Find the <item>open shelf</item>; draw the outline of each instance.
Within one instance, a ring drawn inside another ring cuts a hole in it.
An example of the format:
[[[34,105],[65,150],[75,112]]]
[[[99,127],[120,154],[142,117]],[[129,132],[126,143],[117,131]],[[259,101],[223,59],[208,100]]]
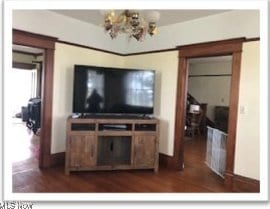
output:
[[[98,125],[98,130],[101,131],[105,130],[120,131],[131,131],[132,129],[132,124],[117,124],[107,123],[103,123]]]
[[[96,125],[93,123],[72,123],[71,126],[71,130],[74,131],[95,131],[95,129]]]

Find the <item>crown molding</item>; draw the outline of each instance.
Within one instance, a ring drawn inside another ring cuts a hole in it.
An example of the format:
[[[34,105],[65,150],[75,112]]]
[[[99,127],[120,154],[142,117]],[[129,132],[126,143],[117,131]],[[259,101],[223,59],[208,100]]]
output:
[[[115,52],[107,50],[105,50],[97,48],[84,45],[70,42],[59,40],[56,41],[59,43],[61,43],[74,46],[84,48],[93,50],[102,52],[107,53],[108,53],[120,56],[125,56],[125,54]]]
[[[175,51],[179,50],[179,48],[184,48],[192,46],[196,44],[196,45],[201,44],[201,45],[205,44],[214,43],[212,44],[219,42],[219,43],[224,41],[226,42],[230,41],[233,42],[237,41],[240,42],[244,42],[259,41],[260,39],[259,37],[249,38],[242,37],[238,38],[229,39],[217,41],[214,41],[199,43],[184,45],[180,45],[173,48],[169,48],[157,50],[146,51],[142,52],[128,53],[120,53],[102,49],[85,45],[75,43],[61,40],[55,37],[49,36],[44,35],[21,30],[13,29],[13,31],[24,34],[26,33],[31,34],[34,36],[38,36],[43,39],[50,40],[52,40],[56,42],[78,47],[89,49],[102,52],[111,54],[119,56],[129,56],[142,55],[156,53],[160,53],[164,52]]]
[[[149,54],[156,53],[160,53],[172,51],[178,51],[179,49],[180,48],[185,47],[189,47],[194,45],[195,44],[185,45],[180,45],[173,48],[169,48],[157,50],[146,51],[142,52],[128,53],[119,53],[107,50],[105,50],[97,48],[84,45],[74,43],[65,41],[57,40],[58,43],[62,43],[65,44],[89,49],[98,51],[112,54],[120,56],[124,56],[124,57],[128,56],[132,56]],[[217,41],[210,42],[206,42],[200,43],[199,44],[213,43],[214,44],[218,42],[245,42],[258,41],[261,39],[258,37],[246,39],[245,37],[241,37],[241,38],[230,39]],[[196,46],[198,44],[197,42]]]

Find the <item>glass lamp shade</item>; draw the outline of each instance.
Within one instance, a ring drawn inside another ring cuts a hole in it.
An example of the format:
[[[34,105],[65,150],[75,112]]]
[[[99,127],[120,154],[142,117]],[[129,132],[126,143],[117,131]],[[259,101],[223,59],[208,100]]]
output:
[[[190,113],[199,113],[200,109],[200,105],[197,105],[191,104],[189,110]]]
[[[156,11],[151,11],[147,12],[146,16],[146,20],[149,22],[157,22],[158,21],[160,17],[160,13]]]

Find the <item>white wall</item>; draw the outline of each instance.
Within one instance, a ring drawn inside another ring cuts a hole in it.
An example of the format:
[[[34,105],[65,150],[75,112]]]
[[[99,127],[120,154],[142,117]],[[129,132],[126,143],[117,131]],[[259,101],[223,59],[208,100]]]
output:
[[[210,16],[172,25],[160,27],[158,34],[152,37],[147,36],[144,42],[139,42],[135,40],[128,41],[124,36],[120,36],[113,40],[106,34],[105,35],[102,27],[100,27],[80,21],[46,10],[13,10],[13,28],[24,30],[31,32],[52,36],[59,38],[61,40],[89,46],[116,52],[121,53],[131,53],[172,48],[181,45],[234,38],[243,37],[259,37],[259,10],[236,10]]]
[[[259,42],[250,42],[244,44],[243,48],[241,68],[240,88],[239,105],[239,111],[238,115],[237,128],[235,158],[235,167],[234,169],[236,174],[256,179],[260,179],[260,156],[259,158],[260,150],[260,81],[259,77],[260,73],[260,65]]]
[[[105,66],[123,67],[145,69],[151,69],[156,71],[155,111],[154,115],[161,119],[160,130],[160,152],[169,155],[173,155],[174,131],[176,89],[178,62],[178,52],[176,51],[143,55],[124,57],[104,53],[64,44],[56,44],[55,57],[54,82],[53,93],[53,108],[52,131],[52,137],[51,152],[56,153],[65,151],[66,118],[72,113],[73,81],[73,64],[79,64]]]
[[[170,51],[172,52],[157,53],[141,55],[133,56],[127,56],[125,59],[125,66],[128,67],[133,68],[152,69],[156,71],[155,109],[154,115],[160,119],[160,152],[171,156],[173,155],[174,137],[174,132],[176,95],[177,78],[178,64],[178,51]]]
[[[56,153],[65,151],[66,127],[66,119],[72,112],[73,86],[73,78],[74,64],[91,65],[102,66],[123,67],[124,63],[123,57],[106,53],[96,51],[64,44],[57,43],[55,51],[53,93],[53,100],[52,137],[51,152]]]
[[[230,87],[231,81],[231,76],[215,76],[211,77],[207,76],[201,77],[189,77],[188,84],[188,92],[194,97],[201,103],[207,103],[207,117],[213,121],[214,121],[214,110],[215,106],[229,106]],[[231,74],[232,65],[232,61],[219,61],[221,62],[214,61],[210,62],[196,63],[189,65],[189,75],[218,75]]]

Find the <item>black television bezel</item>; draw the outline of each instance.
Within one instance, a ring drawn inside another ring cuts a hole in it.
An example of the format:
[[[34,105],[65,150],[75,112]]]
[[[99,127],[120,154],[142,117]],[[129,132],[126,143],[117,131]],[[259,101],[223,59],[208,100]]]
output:
[[[136,116],[134,117],[140,116],[145,117],[153,115],[155,110],[155,101],[156,81],[156,71],[154,70],[147,69],[127,68],[108,67],[102,66],[87,65],[75,64],[73,70],[73,88],[72,107],[72,114],[78,115],[82,115],[105,116]],[[141,112],[133,113],[135,112],[130,113],[126,112],[127,113],[116,113],[114,112],[110,113],[108,112],[98,113],[80,112],[74,111],[75,103],[74,105],[75,97],[75,74],[76,69],[80,67],[87,68],[92,68],[104,70],[115,70],[128,71],[126,70],[134,71],[138,71],[153,72],[153,87],[152,85],[153,93],[153,104],[151,114],[150,112],[146,113]]]

